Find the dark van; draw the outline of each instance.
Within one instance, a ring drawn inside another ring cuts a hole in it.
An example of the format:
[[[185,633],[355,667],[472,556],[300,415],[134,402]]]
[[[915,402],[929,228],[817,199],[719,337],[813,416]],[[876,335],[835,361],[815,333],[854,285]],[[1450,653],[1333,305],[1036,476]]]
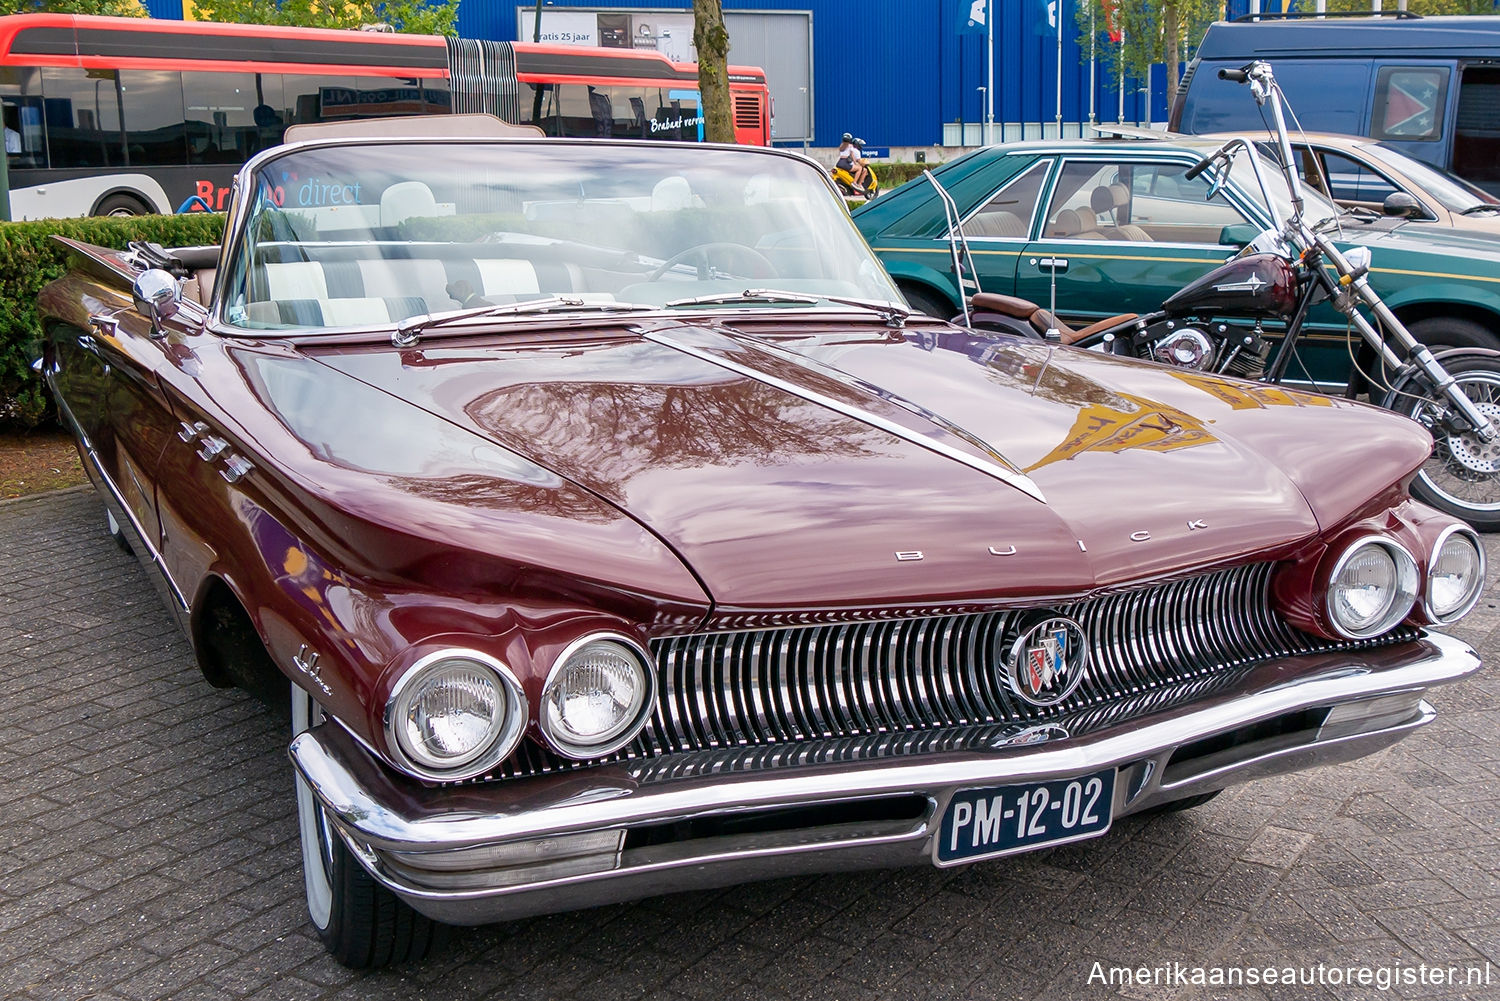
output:
[[[1304,129],[1369,136],[1417,158],[1448,169],[1492,191],[1500,191],[1500,17],[1365,17],[1217,22],[1209,28],[1178,89],[1168,128],[1191,134],[1264,129],[1260,114],[1245,86],[1218,79],[1218,70],[1260,59],[1268,61]]]

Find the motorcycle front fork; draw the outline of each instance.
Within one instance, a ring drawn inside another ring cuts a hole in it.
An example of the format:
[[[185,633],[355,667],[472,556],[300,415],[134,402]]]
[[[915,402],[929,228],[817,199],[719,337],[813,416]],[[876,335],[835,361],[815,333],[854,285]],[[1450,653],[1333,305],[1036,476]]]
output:
[[[1500,432],[1476,407],[1426,345],[1417,340],[1369,287],[1364,275],[1360,275],[1351,285],[1362,303],[1366,304],[1401,346],[1413,365],[1422,373],[1433,388],[1434,394],[1444,398],[1474,433],[1487,444],[1500,436]],[[1409,363],[1397,354],[1365,316],[1351,305],[1345,313],[1367,342],[1379,352],[1382,359],[1393,372]]]

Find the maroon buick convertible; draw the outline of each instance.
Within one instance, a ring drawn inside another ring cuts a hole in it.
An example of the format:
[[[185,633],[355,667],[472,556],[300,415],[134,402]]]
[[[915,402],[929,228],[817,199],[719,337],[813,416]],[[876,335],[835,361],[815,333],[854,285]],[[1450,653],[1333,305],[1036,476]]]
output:
[[[335,957],[356,967],[419,958],[447,924],[475,924],[738,881],[863,866],[956,865],[1102,835],[1117,817],[1199,804],[1234,782],[1366,755],[1432,720],[1426,693],[1479,667],[1470,648],[1431,629],[1464,616],[1484,586],[1483,551],[1471,529],[1410,499],[1405,486],[1431,448],[1427,432],[1399,416],[1347,402],[965,329],[910,313],[815,164],[778,150],[547,139],[322,139],[267,150],[239,173],[223,248],[107,250],[73,243],[74,269],[44,292],[45,373],[120,539],[140,557],[190,636],[207,683],[291,694],[291,746],[310,916]]]

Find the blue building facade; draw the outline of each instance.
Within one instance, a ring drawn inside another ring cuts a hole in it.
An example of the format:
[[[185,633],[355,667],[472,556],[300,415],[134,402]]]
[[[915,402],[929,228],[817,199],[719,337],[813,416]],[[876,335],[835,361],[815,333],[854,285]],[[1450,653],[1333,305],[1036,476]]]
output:
[[[811,44],[810,89],[812,113],[809,145],[835,146],[842,131],[852,131],[878,146],[974,145],[982,141],[986,104],[986,32],[969,18],[976,0],[722,0],[726,12],[792,11],[810,14]],[[994,8],[994,141],[1056,134],[1060,117],[1063,135],[1077,135],[1092,122],[1160,123],[1166,119],[1170,99],[1164,66],[1156,67],[1149,82],[1128,78],[1122,81],[1108,73],[1102,51],[1092,65],[1075,20],[1077,0],[987,0]],[[518,12],[534,12],[535,3],[522,0],[461,0],[457,28],[462,37],[517,40]],[[574,8],[636,12],[691,12],[691,0],[543,0],[543,12]],[[182,0],[145,0],[152,17],[182,18]],[[1251,0],[1228,0],[1229,16],[1248,13]],[[1263,10],[1279,10],[1279,0],[1264,0]]]
[[[970,29],[970,0],[722,0],[725,11],[804,11],[811,14],[813,146],[837,146],[841,132],[849,130],[880,146],[966,145],[980,143],[985,115],[986,33]],[[1058,80],[1061,75],[1061,117],[1064,135],[1076,135],[1091,122],[1164,123],[1170,103],[1164,66],[1156,66],[1151,82],[1110,77],[1101,50],[1092,66],[1076,22],[1077,0],[988,0],[994,7],[994,140],[1055,133],[1059,113]],[[532,11],[536,4],[507,0],[462,0],[458,25],[461,36],[516,40],[517,10]],[[571,8],[653,11],[690,10],[692,0],[544,0],[544,11]],[[1251,0],[1228,0],[1229,17],[1249,12]],[[1281,10],[1280,0],[1264,0],[1264,11]],[[1058,55],[1058,21],[1061,29],[1061,60]]]

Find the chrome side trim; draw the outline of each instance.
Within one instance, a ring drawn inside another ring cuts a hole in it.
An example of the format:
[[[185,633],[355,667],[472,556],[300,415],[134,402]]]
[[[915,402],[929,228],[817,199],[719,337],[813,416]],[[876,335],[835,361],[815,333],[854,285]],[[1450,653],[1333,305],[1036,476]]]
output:
[[[131,534],[130,543],[141,547],[137,554],[140,561],[163,586],[173,611],[182,619],[189,610],[188,603],[168,571],[161,553],[146,533],[116,485],[104,469],[91,439],[84,430],[49,373],[46,380],[59,411],[68,427],[82,446],[83,455],[90,467],[90,477],[96,487],[103,487],[105,494],[103,499],[118,523],[128,526]]]
[[[958,790],[1077,776],[1110,767],[1122,768],[1114,812],[1120,817],[1166,801],[1255,778],[1358,757],[1393,743],[1433,718],[1419,693],[1465,677],[1480,667],[1476,653],[1458,640],[1432,632],[1411,643],[1355,653],[1279,659],[1248,668],[1228,687],[1181,706],[1072,737],[1059,735],[1035,743],[987,741],[962,750],[921,751],[863,760],[804,763],[794,760],[758,769],[703,768],[695,773],[650,781],[626,763],[597,766],[570,782],[516,780],[449,789],[418,786],[378,764],[338,727],[323,725],[296,737],[289,749],[291,760],[374,876],[424,913],[463,924],[752,879],[870,865],[920,864],[929,860],[933,823],[869,832],[844,831],[830,841],[818,836],[826,827],[776,830],[751,842],[717,836],[631,849],[628,836],[617,865],[600,871],[454,891],[412,885],[383,863],[385,852],[440,852],[593,831],[608,831],[754,811],[846,803],[885,797],[926,797],[936,818]],[[1186,745],[1266,721],[1403,694],[1413,700],[1411,713],[1349,711],[1333,729],[1300,731],[1282,742],[1259,740],[1205,759],[1202,773],[1181,767],[1179,782],[1163,785],[1173,754]]]
[[[655,330],[642,329],[639,334],[642,338],[775,388],[890,434],[909,443],[967,466],[1007,484],[1045,504],[1045,497],[1033,481],[1018,471],[997,451],[969,433],[956,434],[950,422],[934,423],[940,429],[984,450],[992,461],[985,461],[941,441],[925,436],[863,408],[848,404],[811,389],[797,385]],[[890,401],[930,420],[936,416],[886,395]],[[801,355],[789,354],[798,363],[823,372],[823,367]]]

